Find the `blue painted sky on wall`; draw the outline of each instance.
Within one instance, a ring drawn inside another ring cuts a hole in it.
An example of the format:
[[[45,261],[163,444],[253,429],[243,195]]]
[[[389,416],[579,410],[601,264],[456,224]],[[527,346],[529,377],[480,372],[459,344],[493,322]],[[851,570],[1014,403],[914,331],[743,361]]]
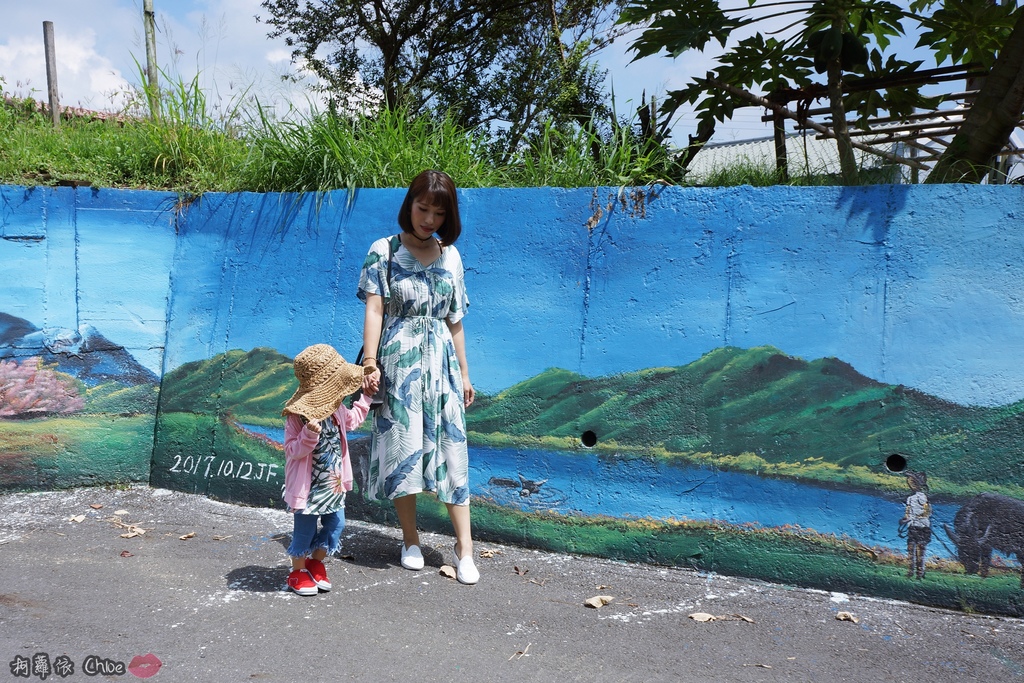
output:
[[[1018,296],[1024,243],[1004,228],[1020,193],[975,191],[971,217],[958,202],[960,189],[903,188],[731,190],[673,189],[646,207],[647,217],[630,217],[619,204],[590,234],[584,224],[593,211],[590,190],[478,190],[461,195],[465,231],[460,242],[472,305],[465,321],[473,379],[478,389],[492,393],[555,366],[595,376],[663,365],[683,365],[722,345],[749,347],[768,344],[805,359],[834,355],[879,381],[904,384],[960,403],[1004,404],[1024,397],[1024,370],[1018,359],[1024,332],[1024,309]],[[350,357],[360,345],[362,306],[355,298],[359,267],[372,240],[392,232],[402,191],[363,191],[348,210],[338,195],[322,209],[316,226],[309,201],[296,213],[299,220],[282,234],[281,203],[257,196],[206,204],[180,247],[167,368],[235,348],[270,346],[291,356],[309,343],[329,341]],[[222,223],[232,222],[231,243],[222,241]]]
[[[166,334],[168,282],[174,252],[175,236],[172,224],[174,195],[149,192],[111,191],[96,193],[65,188],[32,188],[0,187],[0,203],[4,207],[0,220],[0,312],[23,318],[54,336],[78,330],[81,325],[91,325],[108,339],[126,348],[142,365],[160,374]]]
[[[1020,188],[949,188],[904,188],[671,189],[646,207],[646,217],[630,216],[619,203],[589,232],[584,223],[594,212],[590,190],[477,190],[461,194],[465,231],[460,242],[472,305],[465,321],[473,379],[480,391],[495,392],[554,366],[592,376],[691,362],[716,347],[774,345],[785,353],[809,359],[835,355],[874,380],[903,384],[961,403],[993,405],[1024,398],[1024,364],[1019,362],[1024,336],[1024,235],[1007,227],[1023,204]],[[155,193],[79,193],[75,220],[73,191],[57,191],[65,203],[5,187],[6,206],[0,224],[0,310],[43,326],[71,328],[86,322],[131,351],[140,362],[159,373],[169,281],[173,292],[165,370],[229,350],[268,346],[291,356],[309,344],[328,340],[349,358],[360,347],[362,308],[355,295],[360,265],[372,240],[395,231],[395,214],[405,193],[395,190],[362,191],[350,207],[340,193],[327,198],[316,221],[315,202],[259,195],[206,195],[176,237],[163,196]]]

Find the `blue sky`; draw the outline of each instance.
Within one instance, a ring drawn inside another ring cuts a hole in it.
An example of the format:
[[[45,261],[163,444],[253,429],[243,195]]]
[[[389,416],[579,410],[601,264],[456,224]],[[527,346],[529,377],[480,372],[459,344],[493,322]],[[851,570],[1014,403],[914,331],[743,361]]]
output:
[[[145,64],[140,0],[47,0],[43,2],[0,0],[0,75],[6,79],[6,91],[45,98],[46,86],[42,33],[42,21],[53,21],[58,62],[58,81],[62,104],[104,109],[122,105],[129,84],[139,82],[134,59]],[[226,105],[246,86],[263,101],[306,106],[308,96],[303,86],[282,84],[280,76],[293,71],[284,41],[267,39],[267,25],[256,22],[255,15],[266,15],[258,0],[154,0],[158,26],[158,58],[162,66],[189,79],[198,71],[211,101]],[[633,62],[628,46],[634,37],[626,35],[599,54],[601,65],[609,70],[608,86],[614,89],[619,114],[627,113],[640,103],[642,95],[661,97],[666,91],[682,87],[694,76],[702,76],[712,65],[713,47],[705,54],[688,53],[674,60],[660,55]],[[770,136],[770,128],[759,120],[763,112],[757,108],[744,108],[730,121],[720,124],[714,143]],[[692,113],[684,109],[678,114],[673,137],[680,145],[695,128]]]

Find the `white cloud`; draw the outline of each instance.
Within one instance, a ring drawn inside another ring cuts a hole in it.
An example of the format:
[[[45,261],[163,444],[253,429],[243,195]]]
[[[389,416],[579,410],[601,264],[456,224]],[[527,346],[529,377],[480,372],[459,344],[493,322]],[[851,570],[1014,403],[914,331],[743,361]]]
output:
[[[99,109],[120,109],[125,101],[116,95],[140,80],[138,63],[145,67],[141,3],[137,0],[51,0],[32,4],[2,0],[4,21],[0,33],[0,75],[5,79],[7,92],[45,98],[46,82],[42,32],[42,21],[54,21],[60,103]],[[308,92],[303,86],[284,82],[282,76],[293,71],[284,41],[270,41],[267,37],[268,27],[254,18],[261,11],[259,0],[156,0],[158,62],[164,75],[189,84],[197,75],[211,105],[226,106],[246,93],[258,96],[263,103],[276,102],[282,110],[293,104],[303,110],[308,106]]]
[[[290,62],[291,56],[289,50],[279,48],[268,51],[265,56],[267,62],[271,64],[278,64]]]
[[[125,63],[131,48],[124,40],[126,24],[131,18],[130,2],[127,11],[122,3],[109,0],[86,3],[56,0],[48,3],[17,3],[18,7],[4,8],[4,28],[0,33],[0,74],[6,81],[6,89],[15,94],[44,99],[47,87],[43,37],[43,21],[53,21],[58,89],[62,105],[108,108],[121,106],[114,93],[123,91],[127,83],[124,74]]]

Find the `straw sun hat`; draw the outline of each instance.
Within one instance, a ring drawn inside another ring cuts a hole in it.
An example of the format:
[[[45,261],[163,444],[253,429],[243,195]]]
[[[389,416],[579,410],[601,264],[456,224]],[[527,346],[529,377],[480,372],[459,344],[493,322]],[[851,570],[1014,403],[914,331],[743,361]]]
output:
[[[299,388],[286,403],[282,414],[294,413],[312,421],[318,422],[325,419],[337,410],[343,398],[355,392],[361,385],[365,374],[372,372],[374,368],[347,363],[341,355],[332,347],[326,344],[315,344],[301,351],[294,359],[294,373],[299,382]]]

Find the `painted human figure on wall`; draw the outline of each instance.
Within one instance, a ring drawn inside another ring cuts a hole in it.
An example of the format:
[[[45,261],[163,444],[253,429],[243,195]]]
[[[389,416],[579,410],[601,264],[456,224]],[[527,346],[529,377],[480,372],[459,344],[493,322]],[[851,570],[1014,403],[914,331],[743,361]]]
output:
[[[906,500],[904,516],[900,519],[900,525],[907,527],[908,578],[923,579],[925,574],[925,554],[926,548],[931,539],[931,525],[930,520],[932,509],[927,497],[928,486],[926,473],[918,471],[908,471],[905,476],[912,493]]]

